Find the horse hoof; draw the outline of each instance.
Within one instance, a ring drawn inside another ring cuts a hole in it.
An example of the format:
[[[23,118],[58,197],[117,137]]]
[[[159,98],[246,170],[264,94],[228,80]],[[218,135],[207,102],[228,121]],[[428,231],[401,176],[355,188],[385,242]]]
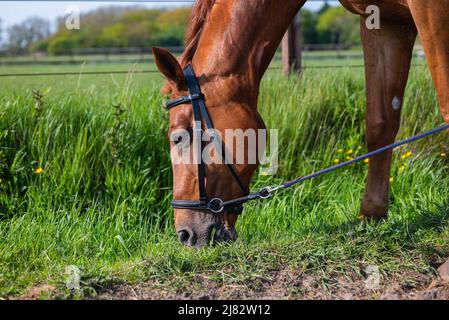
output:
[[[375,215],[368,214],[361,212],[359,217],[361,220],[374,221],[379,221],[386,220],[388,216],[387,214],[381,215],[373,214]]]
[[[360,215],[362,219],[371,220],[383,220],[387,218],[388,216],[388,204],[387,204],[383,201],[375,201],[371,199],[364,199],[362,203],[361,208]]]

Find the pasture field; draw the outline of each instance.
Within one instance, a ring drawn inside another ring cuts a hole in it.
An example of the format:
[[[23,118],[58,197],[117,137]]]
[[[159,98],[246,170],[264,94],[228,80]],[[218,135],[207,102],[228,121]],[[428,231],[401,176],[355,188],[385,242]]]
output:
[[[0,77],[0,298],[328,298],[437,297],[439,292],[426,289],[437,276],[435,268],[449,256],[449,160],[448,136],[444,133],[395,151],[392,174],[391,207],[388,220],[378,223],[359,220],[359,208],[368,165],[361,163],[305,183],[268,201],[248,204],[237,224],[239,241],[198,250],[187,249],[179,243],[173,227],[171,207],[171,171],[167,138],[168,114],[161,106],[164,98],[158,93],[164,79],[157,74],[142,74],[87,76],[81,75],[60,77]],[[253,188],[276,183],[332,165],[334,161],[365,152],[364,141],[364,92],[363,69],[306,69],[300,79],[283,77],[278,70],[270,70],[262,82],[259,109],[268,127],[279,130],[279,170],[275,176],[254,176]],[[426,67],[413,67],[405,101],[399,139],[427,130],[442,123],[432,82]],[[81,269],[81,290],[69,290],[66,285],[68,265]],[[379,283],[372,287],[368,283],[372,270],[379,270]],[[54,66],[51,71],[81,71],[79,66]],[[0,67],[0,73],[20,72],[22,67]],[[95,66],[105,70],[126,69],[123,65]],[[33,72],[44,71],[44,66],[32,67]],[[155,68],[137,64],[136,68]],[[22,72],[31,72],[28,65]]]

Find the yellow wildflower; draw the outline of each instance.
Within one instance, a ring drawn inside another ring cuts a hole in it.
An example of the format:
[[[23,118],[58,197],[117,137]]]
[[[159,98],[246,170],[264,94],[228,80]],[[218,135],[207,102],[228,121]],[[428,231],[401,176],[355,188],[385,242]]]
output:
[[[344,150],[340,148],[340,149],[337,150],[338,153],[342,153]]]
[[[355,159],[353,158],[349,156],[348,156],[345,158],[349,161]]]
[[[404,160],[408,157],[404,154],[402,156],[401,154],[401,159]]]
[[[367,164],[369,163],[369,158],[365,159],[364,158],[364,163]]]
[[[349,154],[353,154],[353,150],[351,149],[347,151],[346,154],[351,155]]]
[[[340,160],[339,159],[335,159],[334,162],[335,164],[339,164],[340,162]]]
[[[440,154],[441,157],[446,157],[447,155],[447,154],[443,152],[441,153]]]
[[[394,182],[394,178],[392,177],[391,176],[389,180],[391,184],[392,183]]]
[[[412,156],[413,154],[414,153],[410,151],[406,153],[406,156],[407,158]]]
[[[36,174],[40,174],[44,173],[44,169],[42,167],[38,167],[34,172]]]

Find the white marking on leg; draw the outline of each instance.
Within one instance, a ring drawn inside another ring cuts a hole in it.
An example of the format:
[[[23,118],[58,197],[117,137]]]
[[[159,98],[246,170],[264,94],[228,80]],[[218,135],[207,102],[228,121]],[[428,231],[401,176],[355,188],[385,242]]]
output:
[[[396,95],[393,99],[392,104],[392,108],[395,110],[397,110],[401,108],[402,104],[401,98],[400,100]]]

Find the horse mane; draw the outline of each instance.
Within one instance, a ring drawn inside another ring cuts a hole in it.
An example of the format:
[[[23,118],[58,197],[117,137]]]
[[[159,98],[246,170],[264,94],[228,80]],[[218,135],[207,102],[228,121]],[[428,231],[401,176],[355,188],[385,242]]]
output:
[[[180,58],[180,63],[183,67],[189,63],[192,59],[197,49],[201,35],[203,31],[206,21],[216,0],[197,0],[194,5],[189,19],[185,39],[185,49],[183,53]]]
[[[193,6],[188,22],[187,27],[185,38],[185,48],[182,54],[179,58],[179,62],[182,67],[184,67],[189,63],[190,63],[197,49],[205,24],[213,6],[217,0],[197,0]],[[173,89],[172,85],[168,80],[160,91],[164,94],[168,94],[172,93]]]

